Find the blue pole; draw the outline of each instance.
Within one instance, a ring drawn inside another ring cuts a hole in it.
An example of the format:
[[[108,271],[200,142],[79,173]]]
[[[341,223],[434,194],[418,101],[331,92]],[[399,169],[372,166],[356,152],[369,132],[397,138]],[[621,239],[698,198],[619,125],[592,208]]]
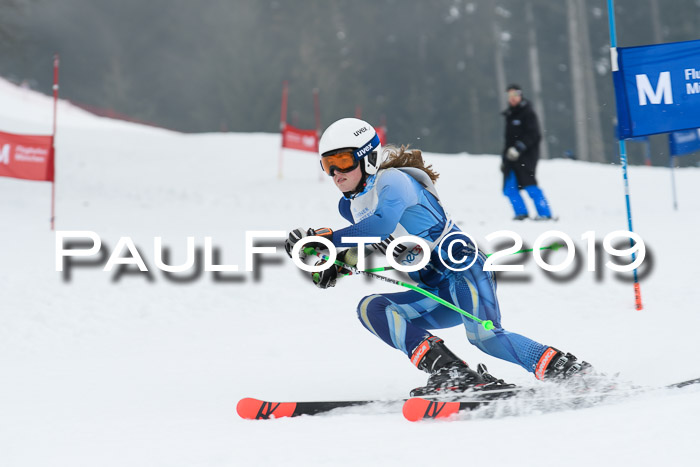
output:
[[[615,23],[614,8],[614,0],[608,0],[608,9],[609,27],[611,42],[611,48],[617,47],[617,40]]]
[[[619,139],[619,151],[621,164],[623,172],[623,177],[628,225],[628,230],[633,233],[631,206],[629,190],[628,173],[628,167],[626,149],[626,141],[623,139]],[[617,38],[615,25],[614,6],[614,0],[608,0],[608,9],[609,25],[611,44],[611,60],[617,60],[617,55],[616,51],[617,43]],[[643,309],[641,298],[641,294],[636,267],[633,271],[635,296],[635,306],[637,310]],[[617,70],[617,63],[612,63],[612,71]],[[630,237],[630,247],[634,246],[634,241]],[[636,258],[634,251],[632,254],[632,261],[634,262]]]

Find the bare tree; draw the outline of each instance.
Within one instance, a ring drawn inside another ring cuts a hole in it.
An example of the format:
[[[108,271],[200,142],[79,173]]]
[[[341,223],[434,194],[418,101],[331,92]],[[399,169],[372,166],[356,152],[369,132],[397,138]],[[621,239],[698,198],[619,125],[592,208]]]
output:
[[[0,43],[6,46],[11,44],[16,41],[16,36],[15,25],[8,19],[10,12],[17,13],[25,5],[26,1],[24,0],[0,0],[0,11],[2,11],[2,15],[0,15]]]
[[[506,107],[507,103],[505,92],[506,85],[505,80],[504,62],[502,38],[502,32],[497,15],[497,9],[494,9],[494,16],[492,24],[492,33],[494,37],[494,41],[495,45],[494,50],[494,58],[496,77],[497,92],[499,105],[502,110]]]
[[[575,0],[567,0],[567,15],[569,46],[569,63],[571,74],[571,84],[573,96],[574,123],[576,146],[576,156],[583,160],[588,160],[588,156],[589,150],[587,136],[587,122],[585,112],[585,90],[583,80],[583,74],[582,65],[578,59],[581,55],[579,38],[580,36],[578,20],[577,20]]]
[[[590,45],[590,35],[588,25],[588,15],[583,0],[576,0],[577,10],[577,15],[580,21],[580,38],[581,44],[579,61],[582,67],[585,89],[586,116],[588,121],[586,138],[587,137],[589,141],[589,155],[588,160],[595,162],[606,162],[607,158],[605,154],[601,125],[600,114],[600,106],[595,82],[593,58]]]
[[[542,136],[541,151],[541,157],[544,159],[549,159],[549,150],[547,138],[546,123],[545,114],[542,96],[542,87],[540,69],[539,56],[537,44],[537,39],[531,2],[529,1],[525,4],[526,12],[526,21],[528,25],[528,53],[533,91],[532,96],[534,104],[535,110],[538,116]]]

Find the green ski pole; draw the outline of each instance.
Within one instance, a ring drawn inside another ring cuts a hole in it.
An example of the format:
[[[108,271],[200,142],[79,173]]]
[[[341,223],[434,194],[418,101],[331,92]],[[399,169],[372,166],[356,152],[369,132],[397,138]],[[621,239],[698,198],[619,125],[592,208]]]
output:
[[[358,269],[336,260],[334,264],[348,270],[353,274],[366,276],[410,289],[430,298],[443,305],[461,314],[482,325],[487,330],[494,329],[493,321],[489,320],[482,320],[449,302],[446,301],[434,294],[417,286],[393,279],[367,271]],[[308,247],[303,249],[304,253],[308,255],[315,255],[327,261],[329,256],[317,253],[313,247]]]

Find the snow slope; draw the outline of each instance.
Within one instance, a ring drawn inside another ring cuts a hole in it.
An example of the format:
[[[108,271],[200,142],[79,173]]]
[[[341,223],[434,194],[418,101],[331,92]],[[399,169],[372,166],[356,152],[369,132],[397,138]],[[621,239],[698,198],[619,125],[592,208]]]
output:
[[[334,290],[318,291],[281,251],[264,256],[255,273],[245,272],[245,231],[286,231],[299,226],[344,226],[335,209],[339,195],[330,180],[320,178],[315,155],[288,151],[284,157],[284,179],[277,179],[279,136],[267,134],[182,134],[96,117],[61,101],[57,142],[57,230],[88,230],[98,233],[108,256],[122,236],[132,237],[151,273],[107,273],[97,264],[72,268],[69,277],[55,270],[55,234],[49,230],[51,184],[0,178],[0,465],[9,467],[110,466],[392,465],[695,465],[700,411],[700,388],[690,388],[667,395],[646,396],[584,410],[497,418],[411,424],[396,412],[369,414],[357,408],[334,415],[265,421],[243,421],[234,412],[241,397],[297,400],[402,397],[426,379],[400,354],[369,334],[356,319],[355,306],[361,297],[379,291],[396,291],[395,286],[355,277],[343,279]],[[584,232],[595,231],[597,239],[627,227],[620,167],[559,160],[541,162],[539,179],[561,221],[555,223],[513,222],[507,201],[501,195],[497,156],[426,154],[426,158],[442,175],[437,187],[453,218],[488,249],[484,236],[502,229],[517,231],[529,246],[547,229],[561,230],[573,238],[582,267],[547,276],[526,256],[524,273],[500,275],[499,291],[505,327],[579,355],[604,371],[637,384],[669,383],[700,376],[698,251],[694,244],[700,233],[700,170],[691,168],[676,171],[680,210],[672,211],[669,173],[663,168],[630,167],[634,227],[649,248],[641,287],[645,310],[634,310],[633,288],[599,263],[597,274],[586,271]],[[50,133],[51,99],[0,80],[0,132]],[[184,262],[188,235],[201,247],[208,235],[220,252],[219,263],[240,265],[241,273],[180,273],[190,278],[177,282],[156,268],[153,238],[159,235],[172,252],[171,264]],[[520,368],[485,355],[468,343],[461,328],[435,332],[470,363],[485,362],[493,374],[515,383],[532,384],[534,379]],[[564,260],[563,250],[549,256],[551,263]]]

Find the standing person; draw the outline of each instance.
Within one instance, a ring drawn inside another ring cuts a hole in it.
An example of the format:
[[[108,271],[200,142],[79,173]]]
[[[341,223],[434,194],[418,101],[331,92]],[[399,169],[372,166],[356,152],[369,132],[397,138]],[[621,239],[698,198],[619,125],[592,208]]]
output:
[[[343,194],[338,205],[339,212],[351,225],[340,230],[299,228],[292,231],[284,245],[290,257],[295,243],[307,236],[321,236],[331,241],[336,248],[348,248],[338,252],[338,260],[354,266],[357,258],[357,243],[343,243],[342,237],[379,237],[384,241],[372,247],[385,253],[387,244],[395,238],[410,235],[422,238],[431,248],[427,251],[408,247],[395,260],[406,265],[417,264],[425,254],[430,256],[426,267],[408,274],[419,286],[479,318],[493,321],[494,329],[487,330],[475,322],[415,291],[368,295],[360,301],[357,308],[358,317],[365,328],[390,346],[403,352],[416,367],[430,374],[426,386],[412,390],[413,396],[439,393],[448,390],[491,389],[511,386],[488,374],[481,364],[476,372],[451,351],[439,337],[433,335],[429,330],[465,325],[468,341],[487,354],[519,365],[540,379],[566,379],[589,366],[572,355],[502,328],[494,274],[484,270],[485,255],[477,250],[471,240],[450,220],[434,187],[438,174],[424,163],[420,151],[393,147],[382,148],[374,127],[361,120],[347,117],[334,123],[323,133],[319,146],[322,168]],[[321,288],[333,287],[340,278],[339,267],[333,265],[321,272],[311,274],[313,282]],[[473,261],[474,265],[463,271],[458,270]],[[440,243],[449,233],[451,241]]]
[[[505,145],[502,153],[503,191],[504,195],[508,197],[514,209],[514,220],[523,220],[529,217],[528,210],[520,193],[521,189],[525,190],[534,202],[537,212],[536,220],[551,220],[552,216],[549,204],[542,191],[538,186],[535,174],[539,156],[539,147],[541,135],[537,116],[529,100],[523,98],[521,87],[515,83],[507,87],[509,108],[502,112],[505,117]]]

